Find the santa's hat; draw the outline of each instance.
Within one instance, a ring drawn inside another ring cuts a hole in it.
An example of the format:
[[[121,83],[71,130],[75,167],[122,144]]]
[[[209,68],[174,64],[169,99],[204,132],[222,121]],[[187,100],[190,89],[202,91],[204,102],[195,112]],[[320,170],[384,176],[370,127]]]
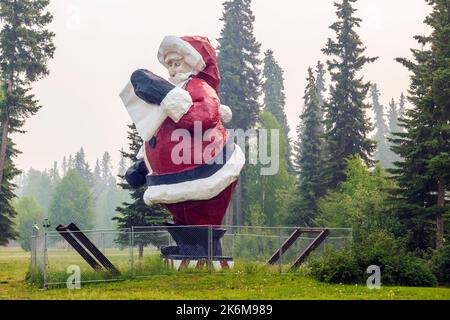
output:
[[[178,37],[174,36],[166,36],[163,40],[159,49],[158,54],[158,60],[167,68],[169,67],[165,59],[168,53],[174,52],[179,54],[184,58],[186,63],[190,65],[193,69],[194,74],[196,75],[202,71],[206,66],[205,62],[204,62],[202,57],[198,51],[186,41],[185,41]]]
[[[216,52],[214,48],[206,37],[198,36],[190,36],[178,37],[173,35],[164,37],[158,52],[158,60],[168,69],[168,65],[165,59],[167,55],[172,52],[180,54],[184,58],[185,62],[193,68],[193,74],[203,79],[213,88],[218,92],[220,81],[220,76],[217,64],[217,59]]]
[[[199,78],[205,80],[218,94],[220,82],[220,75],[217,62],[217,56],[214,48],[206,37],[198,36],[189,36],[179,37],[171,35],[164,38],[160,46],[158,53],[158,60],[167,68],[169,67],[166,61],[166,56],[170,53],[176,53],[182,56],[187,64],[189,64],[193,69],[193,74]],[[222,105],[220,107],[220,112],[221,118],[224,123],[229,123],[232,118],[232,111],[228,106]]]

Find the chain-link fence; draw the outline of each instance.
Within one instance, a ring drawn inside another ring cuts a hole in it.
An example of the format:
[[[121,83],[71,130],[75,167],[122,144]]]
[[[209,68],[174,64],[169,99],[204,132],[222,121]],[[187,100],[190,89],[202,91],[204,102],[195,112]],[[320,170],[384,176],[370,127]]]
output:
[[[205,274],[215,272],[219,273],[274,272],[281,273],[292,272],[304,262],[304,258],[311,253],[320,255],[327,247],[333,250],[338,250],[352,241],[352,229],[273,228],[268,227],[204,226],[168,226],[161,227],[135,227],[124,230],[112,230],[48,232],[33,235],[31,253],[31,277],[43,287],[59,286],[73,284],[107,281],[118,281],[127,279],[183,273]]]

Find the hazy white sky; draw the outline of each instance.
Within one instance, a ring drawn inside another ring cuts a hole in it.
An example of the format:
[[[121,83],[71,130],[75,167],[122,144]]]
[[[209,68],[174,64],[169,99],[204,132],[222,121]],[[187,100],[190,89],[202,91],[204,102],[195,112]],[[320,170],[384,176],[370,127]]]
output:
[[[54,60],[49,63],[51,75],[35,85],[35,94],[44,106],[38,114],[27,121],[26,126],[27,134],[13,137],[23,154],[16,160],[19,168],[27,170],[31,167],[42,170],[52,166],[53,161],[61,162],[63,156],[74,153],[83,145],[91,165],[105,151],[109,151],[117,163],[120,148],[127,146],[126,133],[130,120],[118,96],[133,70],[144,67],[166,77],[166,71],[157,61],[156,54],[160,42],[165,35],[205,35],[216,45],[221,29],[222,0],[164,1],[156,0],[53,0],[49,8],[55,17],[51,28],[56,34],[55,42],[57,49]],[[273,49],[280,64],[285,69],[287,104],[286,109],[292,133],[295,131],[303,104],[302,100],[308,66],[315,66],[318,59],[326,60],[320,51],[332,33],[328,28],[336,19],[332,0],[307,1],[303,0],[253,0],[253,10],[256,17],[255,30],[257,40],[261,42],[263,51]],[[376,63],[365,68],[364,73],[366,79],[378,84],[382,94],[382,101],[386,106],[392,97],[396,98],[409,87],[409,74],[403,67],[394,61],[394,57],[405,56],[410,57],[409,47],[418,47],[412,36],[429,32],[422,22],[430,9],[423,0],[359,0],[357,16],[364,20],[359,32],[366,46],[368,55],[381,57]]]

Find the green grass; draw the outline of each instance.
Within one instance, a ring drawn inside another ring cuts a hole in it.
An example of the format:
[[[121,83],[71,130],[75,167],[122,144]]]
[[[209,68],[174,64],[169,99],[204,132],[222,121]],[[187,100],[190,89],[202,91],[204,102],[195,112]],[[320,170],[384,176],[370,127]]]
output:
[[[35,286],[29,284],[24,280],[29,266],[29,254],[19,250],[0,248],[0,299],[102,299],[162,299],[179,300],[216,299],[220,300],[235,299],[384,299],[392,300],[407,299],[439,299],[450,300],[450,288],[442,288],[383,287],[379,290],[370,290],[360,285],[334,285],[319,283],[304,273],[279,275],[277,268],[267,269],[258,264],[238,264],[232,274],[225,272],[214,274],[195,272],[187,272],[177,273],[166,269],[157,258],[148,258],[144,261],[138,274],[148,275],[167,272],[167,276],[152,276],[148,278],[128,280],[124,274],[122,281],[106,283],[82,284],[82,290],[70,290],[63,288],[53,288],[49,290],[42,290]],[[68,262],[79,263],[75,255],[60,252],[50,257],[50,267],[53,272],[54,279],[65,279],[66,275],[63,268]],[[126,251],[124,255],[118,255],[111,258],[120,268],[124,268],[128,259]],[[90,272],[95,278],[100,276]]]

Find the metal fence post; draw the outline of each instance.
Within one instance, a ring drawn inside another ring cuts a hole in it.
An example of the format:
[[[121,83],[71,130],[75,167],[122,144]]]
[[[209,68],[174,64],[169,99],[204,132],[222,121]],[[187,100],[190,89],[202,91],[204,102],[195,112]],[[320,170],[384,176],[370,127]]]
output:
[[[231,256],[234,260],[235,250],[235,232],[234,227],[232,227],[230,228],[231,232]]]
[[[101,246],[103,254],[107,254],[106,253],[105,245],[104,232],[101,232],[100,235],[101,242]]]
[[[31,268],[34,273],[36,270],[36,236],[34,235],[32,235],[31,246]]]
[[[129,256],[130,268],[130,276],[133,277],[134,277],[134,226],[132,226],[128,233],[129,235],[129,252],[130,258]]]
[[[212,273],[213,263],[212,258],[213,260],[213,244],[212,229],[212,225],[209,225],[208,230],[208,258],[209,262],[208,264],[209,268],[209,272]]]
[[[49,266],[48,261],[48,257],[47,244],[48,246],[47,237],[47,232],[45,229],[44,236],[44,264],[43,277],[44,281],[43,286],[44,289],[48,289],[48,268]]]
[[[279,268],[279,273],[282,274],[282,270],[283,256],[283,247],[282,234],[282,230],[283,229],[279,228],[279,243],[280,251]]]

